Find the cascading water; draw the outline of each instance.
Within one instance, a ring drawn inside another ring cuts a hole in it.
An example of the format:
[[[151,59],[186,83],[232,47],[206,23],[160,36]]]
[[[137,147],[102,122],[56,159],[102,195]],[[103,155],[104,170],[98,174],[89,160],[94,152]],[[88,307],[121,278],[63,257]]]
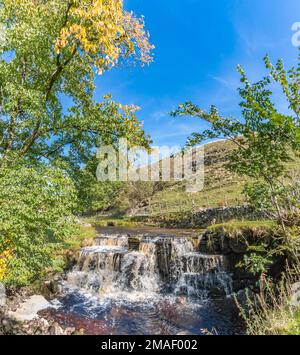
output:
[[[140,236],[138,250],[134,251],[130,250],[130,237],[122,235],[123,236],[105,236],[96,239],[95,246],[82,249],[78,263],[74,269],[68,276],[68,283],[76,287],[87,290],[100,295],[116,294],[122,292],[146,292],[159,293],[167,289],[172,290],[177,295],[183,295],[205,299],[214,294],[221,295],[228,295],[231,291],[231,277],[226,271],[226,261],[224,256],[207,255],[196,252],[193,243],[188,238],[154,237]]]
[[[159,286],[155,269],[155,261],[150,252],[148,254],[146,247],[141,247],[142,251],[132,251],[128,249],[128,237],[120,236],[122,237],[111,236],[113,237],[105,237],[96,239],[96,246],[84,248],[81,251],[78,263],[72,272],[68,274],[68,283],[72,285],[95,293],[104,294],[109,294],[123,292],[147,292],[158,292]]]
[[[220,334],[237,334],[241,329],[235,317],[236,309],[231,298],[225,296],[231,294],[231,278],[226,266],[226,257],[218,255],[207,255],[199,252],[190,238],[186,237],[139,235],[104,235],[96,239],[93,246],[82,248],[76,266],[67,275],[64,296],[60,299],[61,307],[47,316],[62,324],[85,330],[86,334],[145,334],[149,335],[160,334],[177,334],[181,333],[204,334],[208,331],[216,330]]]
[[[178,293],[183,293],[190,297],[195,297],[201,299],[206,299],[212,296],[228,295],[232,293],[232,280],[230,275],[225,270],[226,261],[224,256],[214,255],[208,255],[197,253],[189,253],[184,255],[183,254],[181,268],[180,277],[176,285],[175,292]]]

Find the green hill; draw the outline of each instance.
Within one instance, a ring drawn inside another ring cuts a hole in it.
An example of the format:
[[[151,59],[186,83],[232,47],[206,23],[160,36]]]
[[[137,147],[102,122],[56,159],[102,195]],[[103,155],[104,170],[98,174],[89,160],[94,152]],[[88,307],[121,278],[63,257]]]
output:
[[[108,212],[109,216],[120,216],[132,218],[153,221],[180,219],[183,215],[202,210],[219,207],[240,206],[245,205],[246,201],[242,191],[247,180],[232,173],[226,169],[225,165],[228,160],[228,155],[235,147],[232,142],[223,140],[211,143],[204,146],[205,152],[205,159],[204,190],[194,193],[186,193],[186,181],[156,182],[158,183],[146,182],[132,182],[126,183],[120,191],[112,209]],[[298,172],[299,161],[298,159],[288,164],[287,170]]]

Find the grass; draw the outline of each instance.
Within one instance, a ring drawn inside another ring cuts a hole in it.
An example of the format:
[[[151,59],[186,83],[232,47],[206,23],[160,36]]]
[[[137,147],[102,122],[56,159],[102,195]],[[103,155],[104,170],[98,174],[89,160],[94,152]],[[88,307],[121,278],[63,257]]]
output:
[[[186,193],[184,182],[174,182],[167,183],[162,191],[156,192],[153,196],[149,196],[149,202],[147,206],[137,210],[137,215],[145,213],[151,217],[156,217],[176,213],[190,213],[196,210],[219,207],[230,206],[245,205],[246,201],[243,194],[244,184],[252,181],[247,178],[239,176],[227,170],[225,165],[228,161],[228,155],[235,147],[230,141],[223,141],[219,142],[214,142],[205,146],[205,164],[204,187],[202,191],[195,193]],[[288,163],[286,169],[291,175],[295,175],[299,174],[299,160],[297,157],[295,160]]]
[[[292,315],[292,319],[287,323],[283,332],[283,334],[290,335],[300,335],[300,309],[299,309]]]
[[[89,243],[88,242],[96,237],[96,232],[95,227],[86,225],[79,225],[78,229],[69,235],[67,236],[69,237],[64,240],[63,249],[66,250],[77,250],[85,244]]]
[[[208,227],[207,230],[211,232],[219,232],[231,234],[234,234],[238,232],[242,232],[250,230],[253,231],[257,230],[258,231],[272,231],[276,228],[277,224],[275,221],[269,220],[232,220],[225,223],[213,225]]]
[[[275,285],[267,279],[261,280],[260,292],[254,300],[248,297],[247,305],[248,311],[247,311],[238,304],[242,316],[246,323],[248,335],[300,335],[300,306],[296,307],[291,304],[292,291],[292,284],[297,281],[299,281],[300,270],[299,266],[295,266],[292,270],[288,268],[279,283]]]
[[[153,216],[162,213],[185,212],[202,209],[217,207],[243,205],[245,202],[242,192],[245,181],[229,171],[225,167],[228,153],[233,149],[232,143],[223,141],[209,144],[205,146],[205,164],[204,189],[196,193],[186,193],[185,188],[185,183],[181,182],[173,184],[162,191],[156,193],[151,200],[150,212]]]
[[[97,235],[95,227],[86,225],[79,225],[73,232],[69,233],[67,238],[63,242],[59,244],[59,248],[55,248],[53,252],[53,263],[52,267],[46,270],[46,274],[49,273],[60,273],[64,271],[67,266],[67,260],[66,256],[69,252],[74,253],[84,246],[89,245],[96,236]]]
[[[145,226],[147,223],[142,220],[140,221],[136,221],[131,218],[126,216],[122,217],[107,217],[99,215],[97,216],[96,214],[96,216],[85,218],[84,221],[91,224],[95,227],[105,227],[110,226],[128,228],[132,228],[142,226],[140,225]],[[148,225],[151,226],[151,224],[148,224]]]
[[[245,200],[242,195],[243,187],[240,183],[233,186],[232,185],[222,186],[217,188],[205,189],[200,192],[191,194],[184,191],[182,186],[176,186],[171,189],[167,189],[156,194],[151,200],[150,211],[152,216],[163,213],[186,212],[190,211],[215,207],[232,206],[241,205],[245,204]]]

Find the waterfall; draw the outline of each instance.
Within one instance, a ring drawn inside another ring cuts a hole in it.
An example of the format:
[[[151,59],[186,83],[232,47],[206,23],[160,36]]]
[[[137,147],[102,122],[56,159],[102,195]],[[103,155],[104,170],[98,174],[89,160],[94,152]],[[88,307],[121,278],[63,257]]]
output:
[[[169,291],[176,295],[182,295],[204,299],[215,296],[227,295],[231,294],[231,277],[226,271],[226,257],[219,255],[207,255],[196,251],[193,242],[187,237],[142,236],[133,238],[127,235],[106,235],[95,239],[94,246],[82,248],[77,264],[69,274],[67,280],[70,285],[100,295],[137,292],[144,293],[158,293]]]
[[[207,255],[199,253],[188,253],[183,256],[180,277],[175,288],[175,293],[181,294],[182,293],[187,295],[190,297],[195,297],[203,299],[207,299],[211,296],[228,295],[232,293],[232,281],[230,276],[225,269],[225,257],[218,255]]]
[[[106,236],[100,237],[95,239],[94,244],[100,246],[111,246],[128,247],[128,236],[126,235],[118,235],[114,236]]]

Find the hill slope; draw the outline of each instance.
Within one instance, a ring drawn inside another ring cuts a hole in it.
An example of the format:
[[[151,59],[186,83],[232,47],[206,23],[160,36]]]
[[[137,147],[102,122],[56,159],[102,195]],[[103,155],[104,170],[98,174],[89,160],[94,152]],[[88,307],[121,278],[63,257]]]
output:
[[[126,215],[136,217],[142,216],[151,218],[162,217],[166,215],[188,213],[205,209],[228,206],[240,206],[246,203],[245,197],[243,195],[243,188],[247,180],[228,171],[224,166],[228,160],[228,154],[235,148],[234,144],[229,141],[218,141],[205,145],[205,165],[204,188],[201,192],[187,194],[184,181],[179,181],[152,183],[141,182],[133,183],[127,183],[121,191],[117,200],[114,210],[116,214]],[[287,170],[294,171],[299,175],[299,158],[297,160],[288,164]]]

